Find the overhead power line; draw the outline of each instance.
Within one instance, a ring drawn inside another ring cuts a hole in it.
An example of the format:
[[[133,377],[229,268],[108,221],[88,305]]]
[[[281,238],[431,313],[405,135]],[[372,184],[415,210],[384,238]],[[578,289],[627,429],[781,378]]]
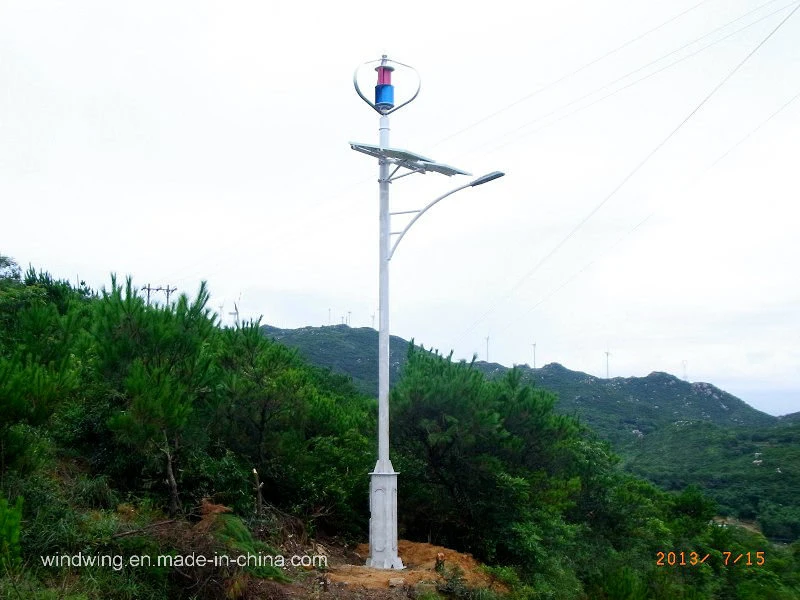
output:
[[[673,22],[707,2],[709,0],[704,0],[663,22],[657,26],[631,39],[610,51],[592,60],[575,70],[563,76],[506,107],[457,132],[446,137],[435,143],[433,147],[437,146],[448,139],[464,132],[480,123],[490,119],[494,116],[511,108],[515,105],[525,101],[528,97],[532,97],[568,79],[628,46]],[[168,274],[169,278],[185,283],[194,278],[210,279],[212,275],[218,273],[228,260],[226,253],[217,248],[212,248],[203,259],[172,271]],[[741,16],[679,48],[649,63],[604,86],[557,110],[562,110],[583,99],[594,94],[635,73],[708,36],[755,12],[778,0],[769,0]],[[351,200],[337,203],[330,203],[333,209],[317,211],[313,218],[314,222],[326,220],[335,213],[340,214],[351,209],[361,201],[355,195]],[[588,105],[561,117],[557,121],[566,118],[631,86],[659,72],[660,70],[640,79],[595,101]],[[354,188],[372,180],[368,178],[348,184],[344,184],[333,198],[340,198]],[[288,239],[291,234],[284,231],[283,235],[273,233],[272,239]],[[514,133],[526,125],[522,126],[508,133]],[[234,244],[230,249],[238,248],[239,244]],[[771,13],[751,25],[775,13]],[[491,151],[495,151],[505,146],[503,145]],[[668,68],[682,59],[664,68]],[[709,45],[717,43],[723,40],[719,40]],[[735,35],[740,29],[730,35]],[[487,145],[482,143],[481,148]],[[780,10],[787,8],[783,6]],[[701,51],[709,46],[705,46]]]
[[[564,81],[574,76],[673,22],[704,4],[710,0],[703,0],[696,4],[622,44],[538,89],[526,95],[509,105],[452,134],[446,136],[435,143],[430,147],[435,148],[450,139],[459,135]],[[168,273],[168,277],[173,278],[177,277],[179,282],[185,282],[202,274],[206,280],[228,261],[227,255],[218,248],[211,248],[203,258],[187,266]],[[340,214],[347,211],[361,201],[356,195],[350,201],[329,203],[332,208],[327,211],[320,211],[311,217],[315,221],[325,221],[335,214]],[[370,177],[348,184],[344,184],[332,199],[338,199],[351,189],[372,180]],[[272,238],[287,239],[293,235],[290,231],[281,235],[273,232]],[[229,249],[239,248],[238,244]],[[769,0],[766,4],[777,1]],[[760,5],[757,10],[765,5]]]
[[[521,139],[539,132],[563,120],[587,109],[660,73],[677,65],[732,37],[785,10],[795,4],[797,0],[793,1],[720,38],[705,45],[700,48],[630,82],[588,103],[562,115],[538,128],[514,137],[489,150],[489,154],[496,152]],[[516,133],[521,132],[538,123],[607,89],[681,51],[745,18],[777,0],[770,0],[760,6],[693,40],[605,84],[542,115],[521,124],[499,136],[500,141]],[[477,152],[486,146],[485,142],[479,146],[468,151],[467,155]]]
[[[651,34],[657,31],[709,1],[703,0],[702,1],[663,22],[655,27],[644,32],[600,56],[584,64],[578,68],[548,83],[525,95],[504,107],[499,109],[463,128],[443,138],[431,147],[435,147],[470,130],[475,127],[527,101],[549,89],[565,81]]]
[[[592,60],[575,70],[559,78],[465,128],[438,141],[431,147],[436,147],[445,141],[466,131],[570,78],[682,17],[708,1],[703,0],[660,24],[638,35],[617,47]],[[185,283],[192,279],[200,277],[207,280],[229,262],[228,255],[218,248],[211,248],[206,255],[197,261],[168,273],[169,278]],[[349,201],[328,203],[333,208],[317,211],[311,216],[312,222],[322,222],[334,215],[349,211],[361,201],[355,194]],[[344,184],[332,199],[338,199],[354,188],[373,179],[367,178],[348,184]],[[739,20],[778,0],[769,0],[763,4],[721,27],[714,30],[695,40],[691,44]],[[272,232],[272,239],[288,239],[293,235],[288,229],[281,233]],[[646,65],[587,95],[592,95],[648,66]],[[649,63],[655,63],[680,50],[680,48]],[[235,244],[228,249],[237,249],[239,245]],[[569,107],[571,103],[557,110]],[[578,101],[588,96],[584,96],[574,102]],[[509,133],[515,133],[516,129]]]
[[[627,238],[633,234],[655,215],[656,211],[652,212],[621,236],[613,243],[578,270],[564,280],[556,287],[552,289],[517,317],[513,319],[500,329],[499,333],[506,331],[524,317],[534,311],[576,279],[618,246]],[[690,189],[717,165],[792,104],[800,98],[800,92],[798,92],[749,132],[735,143],[716,159],[683,190]]]
[[[146,302],[149,307],[150,303],[151,292],[163,291],[163,288],[159,286],[154,288],[150,286],[149,282],[147,285],[142,288],[146,293]]]
[[[712,169],[740,146],[748,140],[773,119],[776,117],[793,103],[800,97],[800,92],[798,92],[772,113],[756,127],[750,131],[719,157],[709,166],[707,170]]]
[[[478,325],[502,303],[517,291],[526,280],[534,274],[553,256],[631,179],[635,174],[639,172],[660,149],[670,141],[741,68],[800,8],[798,3],[793,10],[785,17],[709,92],[681,122],[674,128],[631,170],[611,192],[607,195],[541,259],[512,287],[508,293],[497,302],[477,320],[459,337],[457,341],[461,339]]]

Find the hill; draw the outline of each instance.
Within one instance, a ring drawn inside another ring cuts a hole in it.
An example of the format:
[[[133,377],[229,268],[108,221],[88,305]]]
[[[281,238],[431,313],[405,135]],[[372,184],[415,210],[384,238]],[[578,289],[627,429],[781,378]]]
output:
[[[665,372],[654,372],[644,377],[603,379],[553,363],[534,370],[525,364],[517,367],[522,381],[557,394],[556,411],[577,417],[613,446],[627,471],[646,478],[667,490],[680,490],[691,484],[698,485],[718,502],[721,514],[748,520],[757,519],[764,532],[775,539],[790,540],[800,536],[800,469],[800,423],[797,413],[779,418],[758,411],[741,400],[709,383],[687,382]],[[377,332],[369,328],[352,329],[344,325],[285,330],[267,326],[261,328],[264,334],[298,350],[309,361],[350,376],[359,390],[374,396],[377,388]],[[409,342],[398,337],[391,337],[391,375],[393,383],[399,382],[406,360]],[[499,380],[508,373],[509,367],[477,360],[473,366],[489,379]]]
[[[320,560],[332,553],[364,561],[348,550],[367,539],[369,477],[375,459],[376,401],[357,392],[346,377],[307,363],[297,352],[267,338],[254,322],[222,329],[208,306],[209,292],[203,283],[193,300],[183,293],[170,305],[149,305],[129,278],[97,293],[29,270],[23,279],[16,268],[4,277],[0,255],[0,598],[129,598],[215,600],[222,598],[385,598],[397,596],[534,600],[632,599],[752,600],[756,598],[797,598],[800,549],[772,545],[757,531],[713,525],[716,507],[695,488],[669,493],[619,468],[619,458],[585,426],[572,417],[554,412],[556,394],[524,383],[521,369],[491,379],[472,366],[411,348],[393,395],[392,458],[403,478],[398,490],[397,532],[406,540],[429,541],[399,548],[409,568],[400,578],[362,577],[368,569]],[[658,565],[657,553],[684,546],[710,559],[694,576]],[[770,558],[758,568],[723,569],[724,552],[741,555],[754,551]],[[773,427],[782,434],[791,434],[791,427]]]
[[[351,328],[346,325],[338,325],[318,327],[307,327],[295,329],[282,329],[264,324],[261,329],[265,335],[290,347],[297,348],[308,361],[319,366],[327,367],[336,372],[350,376],[358,389],[368,395],[377,396],[377,375],[378,371],[377,354],[378,334],[373,328]],[[390,336],[390,382],[398,382],[402,367],[406,361],[409,342],[397,336]]]
[[[602,379],[553,363],[537,369],[524,365],[518,366],[526,383],[533,383],[557,394],[559,398],[556,411],[577,416],[603,437],[618,446],[676,423],[701,421],[723,426],[767,427],[778,423],[777,418],[757,410],[738,398],[708,383],[689,383],[667,373],[655,372],[643,377]],[[373,396],[377,395],[377,332],[370,328],[351,328],[345,325],[323,327],[308,327],[290,330],[263,325],[262,330],[267,336],[297,349],[310,362],[350,376],[360,390]],[[409,341],[392,335],[390,345],[390,378],[392,382],[398,381],[406,358]],[[510,368],[498,364],[476,361],[475,367],[492,379],[502,377]]]
[[[777,540],[788,542],[800,537],[800,504],[797,499],[800,488],[800,424],[768,428],[725,428],[705,422],[681,422],[634,441],[622,450],[626,470],[645,477],[668,490],[682,489],[691,484],[700,486],[716,499],[722,515],[734,515],[742,519],[757,519],[765,535]]]
[[[777,424],[777,419],[752,407],[740,399],[709,383],[685,381],[665,372],[653,372],[644,377],[636,377],[604,379],[573,371],[555,363],[533,370],[525,366],[519,367],[531,382],[558,393],[560,399],[558,409],[578,416],[609,440],[618,444],[642,437],[664,428],[687,422],[704,422],[727,427],[732,426],[765,427]]]

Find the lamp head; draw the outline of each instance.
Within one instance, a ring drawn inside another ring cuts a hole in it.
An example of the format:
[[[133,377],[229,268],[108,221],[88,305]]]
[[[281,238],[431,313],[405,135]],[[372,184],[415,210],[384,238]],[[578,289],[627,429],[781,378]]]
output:
[[[494,171],[478,178],[471,182],[469,185],[473,187],[478,186],[493,180],[503,177],[505,173],[498,171]]]

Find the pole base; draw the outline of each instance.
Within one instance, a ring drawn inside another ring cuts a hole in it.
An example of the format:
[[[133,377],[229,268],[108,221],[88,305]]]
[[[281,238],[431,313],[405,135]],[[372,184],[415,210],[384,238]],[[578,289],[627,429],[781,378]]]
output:
[[[397,474],[389,463],[388,468],[380,469],[380,463],[374,472],[370,473],[371,478],[370,485],[370,554],[365,566],[382,569],[403,569],[404,566],[398,554],[397,521]]]

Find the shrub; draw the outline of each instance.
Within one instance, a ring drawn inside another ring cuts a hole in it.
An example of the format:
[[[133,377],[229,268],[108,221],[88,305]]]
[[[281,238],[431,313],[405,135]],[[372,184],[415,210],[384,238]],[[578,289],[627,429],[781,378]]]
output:
[[[14,505],[11,507],[6,499],[0,499],[0,569],[4,571],[7,569],[13,569],[19,566],[21,559],[20,538],[23,498],[19,496]]]

